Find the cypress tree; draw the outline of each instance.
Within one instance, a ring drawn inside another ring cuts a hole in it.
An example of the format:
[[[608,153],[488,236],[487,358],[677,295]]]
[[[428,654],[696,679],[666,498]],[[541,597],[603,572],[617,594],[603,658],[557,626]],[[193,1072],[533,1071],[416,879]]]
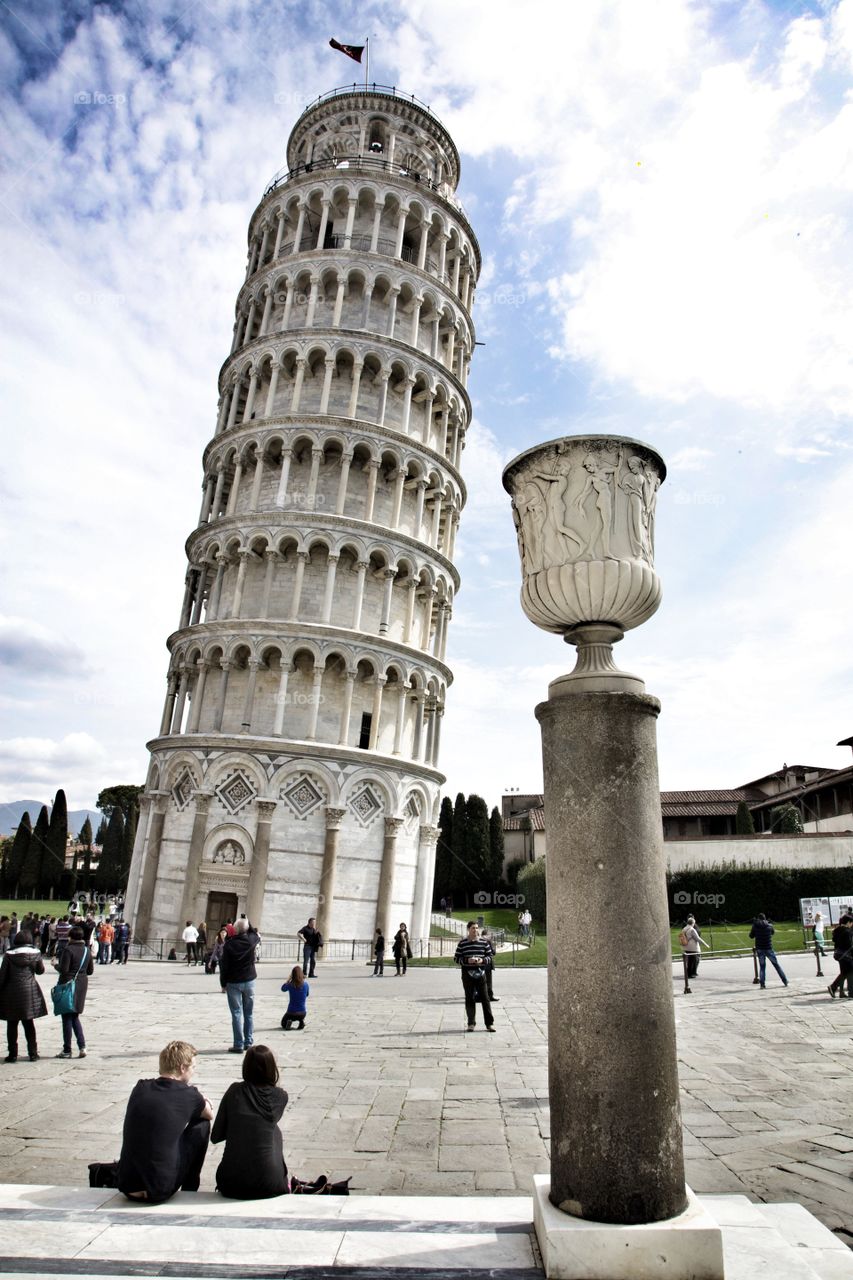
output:
[[[456,796],[453,812],[451,848],[450,889],[454,898],[454,905],[458,907],[464,900],[467,907],[468,878],[466,874],[467,844],[467,806],[465,797],[461,792]]]
[[[466,857],[468,885],[472,893],[487,893],[491,896],[497,887],[497,882],[491,882],[490,824],[488,808],[484,800],[476,794],[468,796],[467,807],[467,842]]]
[[[89,891],[91,886],[92,829],[91,822],[87,815],[78,837],[78,843],[83,846],[83,882],[82,887]],[[78,870],[75,857],[75,871]]]
[[[442,897],[446,897],[451,885],[453,804],[447,795],[442,799],[439,818],[439,834],[436,851],[433,893],[433,905],[437,908]]]
[[[51,811],[47,844],[42,865],[42,890],[44,894],[53,897],[59,890],[65,868],[68,829],[67,824],[67,803],[64,790],[59,789],[56,793]]]
[[[131,807],[129,814],[125,814],[120,877],[119,887],[122,891],[126,890],[130,869],[138,822],[139,812],[138,804]]]
[[[41,887],[41,872],[49,831],[49,818],[47,806],[43,805],[39,813],[19,879],[19,885],[22,892],[32,895]]]
[[[489,832],[491,875],[492,883],[497,886],[503,879],[503,868],[505,855],[503,826],[501,814],[496,805],[491,812],[489,820]]]
[[[99,892],[107,893],[116,891],[119,887],[122,865],[122,853],[124,834],[124,822],[121,809],[117,806],[112,810],[94,879],[94,887]]]
[[[95,834],[94,841],[95,845],[101,848],[103,848],[107,833],[108,827],[108,822],[106,818],[102,818]]]
[[[19,884],[22,869],[28,853],[32,835],[32,827],[29,813],[25,811],[21,818],[14,837],[10,854],[8,858],[7,871],[9,890],[17,896],[20,888]]]
[[[738,804],[736,813],[735,828],[736,835],[755,835],[755,829],[752,814],[745,800],[741,800]]]

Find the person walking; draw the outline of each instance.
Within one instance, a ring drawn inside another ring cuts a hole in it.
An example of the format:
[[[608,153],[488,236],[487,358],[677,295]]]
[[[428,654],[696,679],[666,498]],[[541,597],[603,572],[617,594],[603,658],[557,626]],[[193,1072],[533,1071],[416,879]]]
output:
[[[487,1031],[494,1032],[494,1020],[489,999],[486,978],[486,967],[490,958],[490,949],[488,944],[479,938],[479,931],[476,922],[470,921],[467,926],[467,937],[459,941],[453,961],[460,966],[467,1019],[467,1031],[474,1031],[476,1023],[476,1003],[478,999],[482,1005],[483,1017]]]
[[[259,935],[243,917],[236,922],[234,935],[226,940],[220,960],[220,984],[225,989],[231,1014],[233,1043],[228,1052],[239,1053],[253,1044],[253,1026],[254,990],[256,977],[255,952],[259,942]]]
[[[409,936],[406,923],[401,923],[398,930],[393,939],[392,952],[395,960],[396,970],[395,976],[405,975],[407,971],[407,959],[412,958],[412,954]]]
[[[779,963],[773,948],[772,939],[775,929],[764,913],[759,913],[753,923],[749,936],[754,941],[759,967],[759,981],[761,989],[765,989],[766,963],[769,960],[779,976],[784,986],[788,987],[788,980]]]
[[[87,1057],[85,1036],[80,1018],[84,1010],[88,987],[88,978],[94,973],[94,961],[90,950],[85,941],[82,927],[75,925],[71,930],[67,946],[55,966],[58,972],[58,982],[63,983],[75,980],[74,1011],[61,1013],[63,1045],[62,1050],[56,1057],[69,1060],[72,1056],[72,1033],[78,1048],[78,1059]]]
[[[688,980],[696,977],[698,973],[701,946],[711,949],[709,944],[702,938],[696,925],[695,917],[689,915],[679,935],[679,944],[682,950],[682,954],[686,959],[686,976]]]
[[[206,972],[210,974],[215,973],[217,967],[221,961],[222,952],[228,937],[227,929],[223,926],[217,934],[209,957],[206,966]]]
[[[225,1143],[222,1159],[216,1171],[216,1189],[222,1196],[242,1200],[268,1198],[285,1194],[289,1191],[287,1166],[284,1161],[282,1135],[279,1123],[288,1101],[288,1094],[278,1086],[279,1072],[274,1055],[267,1046],[257,1045],[248,1049],[242,1063],[242,1081],[230,1085],[220,1103],[211,1133],[211,1143]]]
[[[98,961],[100,965],[110,964],[112,948],[114,940],[114,929],[108,920],[104,920],[98,927],[99,954]]]
[[[384,976],[384,966],[385,938],[381,928],[377,927],[375,932],[374,949],[375,962],[372,976]]]
[[[297,937],[303,941],[303,970],[308,977],[314,977],[317,952],[323,945],[323,940],[321,934],[316,928],[316,918],[310,917],[306,925],[298,931]]]
[[[833,930],[833,954],[839,965],[839,973],[828,988],[830,996],[834,999],[837,993],[840,998],[844,998],[844,986],[847,982],[847,999],[853,999],[853,916],[845,913],[840,918],[838,923]]]
[[[71,927],[70,921],[67,916],[63,916],[60,920],[57,921],[55,932],[56,940],[56,958],[58,959],[67,945]]]
[[[198,936],[196,944],[196,964],[203,964],[205,960],[205,956],[207,947],[207,929],[206,922],[202,920],[197,927]]]
[[[282,1028],[287,1031],[291,1030],[294,1022],[298,1023],[297,1030],[303,1030],[307,1013],[306,1004],[310,989],[309,985],[305,980],[304,974],[300,966],[294,966],[289,978],[281,987],[282,992],[287,992],[289,997],[288,1008],[281,1021]]]
[[[18,1057],[18,1024],[22,1023],[30,1062],[39,1059],[35,1020],[47,1014],[46,1000],[35,977],[44,973],[44,962],[39,948],[33,945],[32,934],[22,930],[14,935],[12,948],[6,952],[0,965],[0,1020],[6,1021],[8,1054],[4,1062],[15,1063]]]
[[[6,915],[0,915],[0,955],[5,954],[9,947],[10,943],[10,918]]]
[[[197,963],[197,949],[198,931],[191,921],[187,920],[182,936],[182,940],[186,947],[186,962],[188,966]]]

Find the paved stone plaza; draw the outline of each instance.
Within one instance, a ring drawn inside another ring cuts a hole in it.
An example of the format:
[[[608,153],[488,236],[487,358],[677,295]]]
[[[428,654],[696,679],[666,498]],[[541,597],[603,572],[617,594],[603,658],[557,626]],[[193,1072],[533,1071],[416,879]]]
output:
[[[290,1100],[283,1124],[289,1169],[303,1176],[353,1174],[354,1192],[414,1195],[529,1194],[532,1173],[549,1170],[545,970],[499,970],[496,977],[498,1035],[466,1034],[458,972],[446,969],[414,969],[404,978],[373,979],[360,964],[324,965],[312,985],[309,1023],[304,1032],[281,1032],[283,964],[265,963],[257,983],[256,1040],[275,1047]],[[797,1200],[853,1246],[853,1070],[853,1002],[830,1000],[809,955],[785,960],[791,983],[784,991],[774,973],[765,992],[753,986],[750,960],[703,961],[693,995],[676,997],[688,1181],[697,1192],[739,1192],[761,1200]],[[156,1051],[170,1038],[189,1038],[200,1050],[196,1081],[216,1106],[228,1083],[238,1077],[239,1059],[229,1054],[230,1018],[217,979],[177,964],[134,963],[96,969],[84,1018],[90,1053],[85,1061],[53,1059],[60,1046],[57,1022],[49,1016],[38,1023],[42,1061],[1,1066],[0,1075],[0,1154],[5,1182],[86,1185],[88,1161],[117,1158],[126,1097],[137,1077],[156,1074]],[[210,1149],[201,1189],[212,1191],[218,1150]]]

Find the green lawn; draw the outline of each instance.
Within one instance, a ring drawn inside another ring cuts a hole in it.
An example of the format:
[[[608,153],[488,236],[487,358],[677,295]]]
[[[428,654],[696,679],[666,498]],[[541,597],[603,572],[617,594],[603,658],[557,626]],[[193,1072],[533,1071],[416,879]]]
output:
[[[723,955],[730,952],[751,954],[753,944],[749,937],[750,923],[738,924],[700,925],[702,938],[710,944],[711,952],[703,949],[702,954],[707,957],[713,953]],[[532,946],[520,945],[511,952],[502,952],[496,958],[496,967],[547,966],[547,940],[544,930],[540,933],[534,920],[535,941]],[[511,909],[474,909],[467,911],[453,911],[453,918],[464,921],[482,916],[488,928],[505,928],[508,942],[516,939],[517,913]],[[798,921],[774,922],[775,932],[774,938],[775,950],[780,953],[803,952],[803,931]],[[437,956],[412,961],[414,965],[453,966],[453,959],[451,955]],[[681,925],[670,929],[672,957],[680,957],[681,951],[678,941]],[[449,931],[433,926],[432,933],[435,938],[449,936]]]
[[[13,910],[17,915],[19,920],[33,911],[40,916],[44,913],[58,918],[65,913],[67,906],[67,901],[53,900],[38,900],[21,899],[17,900],[0,900],[0,915],[12,916]]]

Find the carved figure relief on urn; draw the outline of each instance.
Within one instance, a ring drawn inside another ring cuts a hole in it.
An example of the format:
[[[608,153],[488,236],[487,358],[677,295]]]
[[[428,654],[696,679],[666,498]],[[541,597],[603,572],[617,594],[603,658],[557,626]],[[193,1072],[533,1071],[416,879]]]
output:
[[[652,447],[630,438],[571,436],[544,443],[518,456],[505,469],[502,482],[511,496],[522,567],[521,605],[531,622],[582,647],[595,641],[601,661],[596,670],[616,672],[611,660],[599,650],[603,642],[608,654],[613,641],[651,617],[661,602],[661,584],[654,568],[654,533],[657,492],[666,474],[664,462]],[[575,676],[590,673],[591,654],[580,654]],[[589,627],[599,628],[594,638]]]

